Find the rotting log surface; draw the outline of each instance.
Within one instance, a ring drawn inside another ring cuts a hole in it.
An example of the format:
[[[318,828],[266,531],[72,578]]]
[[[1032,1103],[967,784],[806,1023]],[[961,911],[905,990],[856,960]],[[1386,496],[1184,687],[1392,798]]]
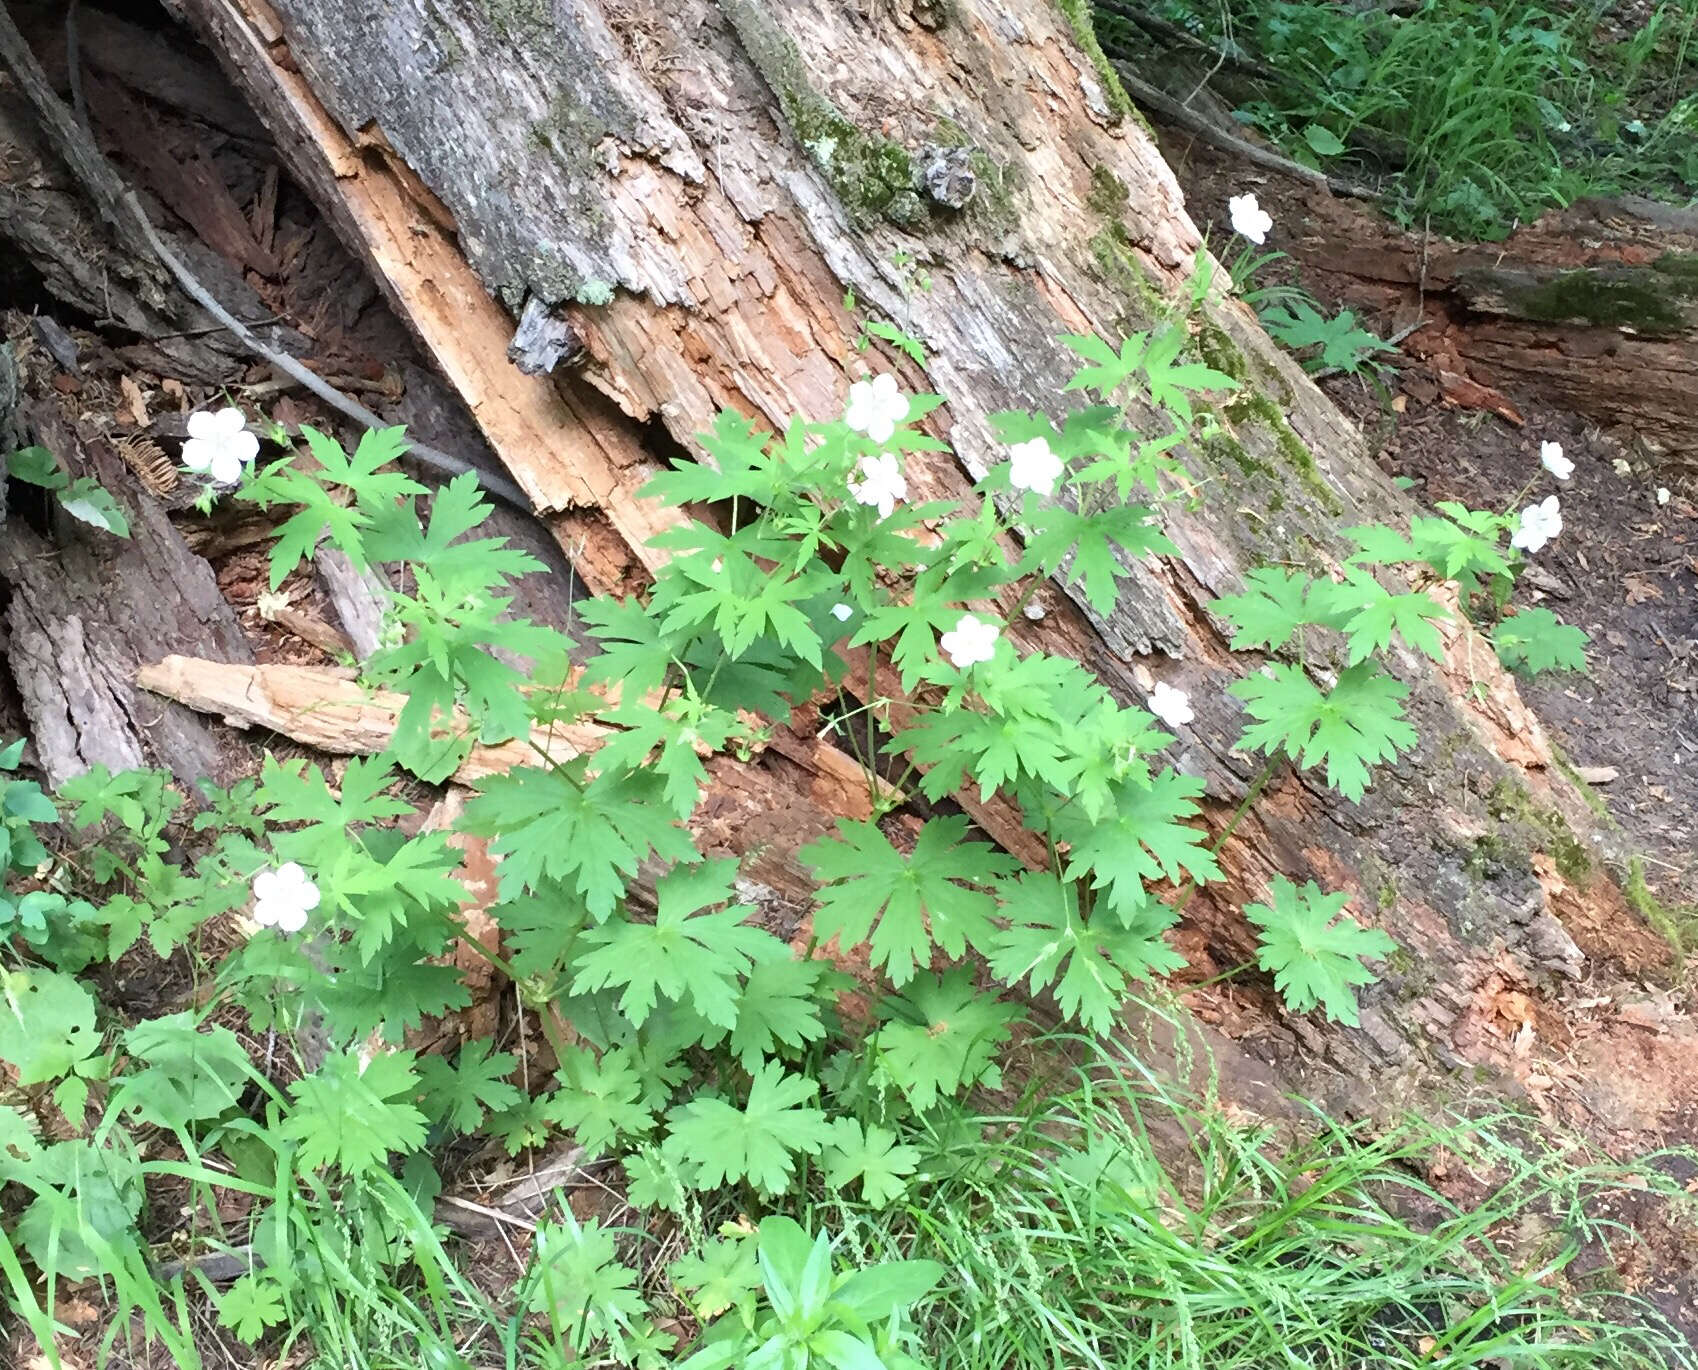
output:
[[[836,412],[861,365],[845,289],[925,341],[929,369],[887,359],[907,387],[949,397],[930,422],[960,456],[912,463],[914,498],[956,497],[999,454],[987,416],[1005,408],[1055,409],[1072,364],[1053,338],[1063,330],[1118,335],[1151,320],[1186,281],[1199,241],[1169,170],[1058,8],[1028,0],[867,7],[801,2],[754,13],[743,0],[394,0],[177,0],[271,130],[282,154],[470,407],[492,448],[543,508],[591,589],[636,588],[657,554],[642,541],[669,517],[634,495],[657,462],[656,429],[689,451],[722,406],[768,419]],[[1449,1067],[1476,1061],[1532,1082],[1546,1049],[1514,1057],[1502,1039],[1500,997],[1512,990],[1565,1030],[1571,1059],[1611,1047],[1613,1029],[1583,1041],[1567,985],[1577,973],[1605,981],[1650,970],[1659,954],[1584,848],[1596,828],[1486,648],[1462,632],[1443,668],[1400,658],[1422,743],[1354,806],[1301,777],[1277,780],[1225,850],[1226,879],[1189,903],[1180,942],[1204,971],[1243,960],[1252,940],[1237,910],[1277,871],[1352,892],[1356,915],[1385,927],[1405,948],[1365,999],[1360,1031],[1276,1023],[1232,990],[1203,997],[1204,1015],[1242,1041],[1241,1070],[1348,1110],[1421,1097]],[[1201,500],[1165,506],[1178,558],[1129,566],[1119,610],[1104,621],[1073,595],[1047,588],[1042,622],[1010,625],[1021,642],[1075,655],[1130,701],[1156,676],[1189,690],[1199,715],[1175,749],[1176,764],[1206,780],[1210,824],[1223,827],[1257,765],[1232,749],[1242,718],[1224,687],[1254,663],[1230,654],[1204,606],[1270,558],[1326,568],[1338,556],[1337,526],[1406,517],[1410,506],[1362,457],[1360,438],[1237,304],[1211,303],[1198,339],[1206,358],[1247,386],[1220,414],[1225,433],[1187,456]],[[784,731],[752,766],[717,757],[699,836],[750,857],[750,872],[793,901],[808,887],[791,855],[854,796],[816,740]],[[504,356],[517,314],[530,297],[559,308],[587,349],[582,364],[550,376],[525,376]],[[1656,1095],[1600,1077],[1579,1116],[1622,1139],[1657,1138],[1690,1100]],[[977,186],[964,210],[948,210],[892,183],[893,157],[965,144]],[[974,810],[991,835],[1020,850],[1008,813]],[[920,261],[932,284],[912,289],[901,253]]]
[[[1402,344],[1439,372],[1494,389],[1507,389],[1586,416],[1604,428],[1626,428],[1653,450],[1687,466],[1698,466],[1698,209],[1678,209],[1637,199],[1580,201],[1566,210],[1545,215],[1499,244],[1469,244],[1411,236],[1323,193],[1309,196],[1309,215],[1290,253],[1350,301],[1395,311],[1421,308],[1436,319]]]

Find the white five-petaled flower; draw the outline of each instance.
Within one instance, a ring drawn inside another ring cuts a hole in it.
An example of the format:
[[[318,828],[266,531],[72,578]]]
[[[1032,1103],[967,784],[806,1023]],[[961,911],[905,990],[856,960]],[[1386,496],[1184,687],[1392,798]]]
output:
[[[893,435],[896,425],[904,421],[910,412],[910,400],[899,391],[895,377],[889,374],[881,374],[869,381],[857,381],[851,385],[845,421],[850,428],[865,435],[875,443],[885,443]]]
[[[1023,442],[1012,444],[1010,448],[1010,485],[1015,489],[1050,495],[1064,468],[1063,461],[1052,452],[1046,438],[1039,436]]]
[[[1541,443],[1540,456],[1542,467],[1558,480],[1567,481],[1571,476],[1575,467],[1572,459],[1565,457],[1562,445],[1556,442],[1545,441]]]
[[[291,861],[271,870],[261,872],[254,877],[252,888],[255,901],[252,914],[254,922],[262,926],[273,926],[285,934],[297,932],[304,927],[309,913],[318,906],[321,896],[317,887],[299,864]]]
[[[246,419],[241,410],[230,406],[218,412],[201,411],[190,415],[187,426],[189,435],[182,448],[182,464],[192,472],[206,475],[217,485],[231,486],[240,483],[248,466],[259,453],[259,439],[245,429]]]
[[[907,483],[897,456],[891,453],[881,453],[875,456],[860,458],[856,464],[856,474],[848,480],[848,492],[859,504],[876,507],[880,518],[888,518],[894,510],[895,504],[907,496]]]
[[[1272,216],[1262,209],[1255,194],[1244,194],[1229,198],[1229,210],[1231,226],[1234,231],[1257,245],[1263,245],[1273,225]]]
[[[940,641],[941,648],[957,668],[963,669],[992,659],[1000,631],[996,624],[979,619],[976,615],[969,613],[961,615],[955,628],[942,634]]]
[[[1521,511],[1519,525],[1511,540],[1512,547],[1534,554],[1562,531],[1563,526],[1558,497],[1552,494],[1539,504],[1531,505]]]
[[[831,614],[840,622],[846,622],[853,614],[853,608],[846,603],[838,603],[831,608]]]
[[[1672,497],[1670,490],[1666,487],[1658,487],[1655,492],[1656,503],[1659,507],[1667,505]]]
[[[1158,681],[1147,700],[1147,707],[1151,713],[1169,727],[1178,728],[1193,721],[1194,715],[1187,692]]]

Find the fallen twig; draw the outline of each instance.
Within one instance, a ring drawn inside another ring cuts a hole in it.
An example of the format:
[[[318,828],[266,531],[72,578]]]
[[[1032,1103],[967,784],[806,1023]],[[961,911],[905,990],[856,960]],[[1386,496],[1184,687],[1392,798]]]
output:
[[[1171,96],[1137,77],[1126,62],[1116,61],[1113,65],[1129,95],[1170,121],[1192,132],[1206,142],[1261,167],[1323,187],[1339,196],[1383,202],[1385,195],[1365,185],[1335,178],[1222,130],[1212,121]]]

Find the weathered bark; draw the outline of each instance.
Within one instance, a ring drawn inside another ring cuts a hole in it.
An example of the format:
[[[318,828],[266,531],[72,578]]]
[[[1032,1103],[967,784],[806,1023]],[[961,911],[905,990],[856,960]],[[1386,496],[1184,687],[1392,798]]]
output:
[[[0,604],[4,604],[7,666],[21,700],[34,752],[51,783],[58,784],[100,762],[115,771],[140,766],[162,767],[172,772],[192,797],[197,779],[233,780],[250,762],[245,750],[214,720],[145,692],[134,681],[137,668],[171,649],[237,663],[253,661],[249,642],[207,562],[189,549],[158,502],[146,493],[111,445],[64,420],[49,404],[30,412],[37,438],[81,474],[94,475],[118,500],[129,515],[131,537],[123,540],[78,522],[41,499],[42,523],[34,527],[20,505],[0,534]]]
[[[1467,244],[1409,236],[1349,205],[1318,194],[1290,254],[1350,301],[1409,315],[1422,309],[1431,320],[1402,346],[1427,361],[1447,386],[1461,382],[1526,395],[1588,417],[1602,426],[1627,428],[1654,451],[1692,465],[1698,458],[1698,212],[1635,199],[1579,202],[1565,211],[1546,215],[1500,244]],[[1501,397],[1476,397],[1518,422]]]
[[[583,583],[597,592],[639,589],[660,555],[645,542],[672,517],[634,494],[659,463],[728,407],[772,421],[837,412],[862,361],[845,290],[925,341],[928,369],[885,357],[910,390],[936,390],[950,401],[928,421],[959,456],[911,463],[914,498],[966,498],[972,476],[1001,458],[987,416],[1005,408],[1056,409],[1072,365],[1057,332],[1118,334],[1151,321],[1187,282],[1200,239],[1152,142],[1062,10],[1036,0],[763,7],[748,0],[397,0],[376,10],[363,0],[177,0],[275,136],[280,152],[464,401],[494,452],[544,511]],[[1252,939],[1239,911],[1278,871],[1352,892],[1357,916],[1384,926],[1406,949],[1365,997],[1361,1031],[1278,1022],[1265,989],[1206,991],[1196,1001],[1243,1080],[1261,1075],[1345,1107],[1395,1101],[1463,1061],[1499,1065],[1526,1080],[1547,1064],[1503,1042],[1507,993],[1570,1032],[1569,1051],[1585,1055],[1566,981],[1646,970],[1661,955],[1584,849],[1596,824],[1553,766],[1542,733],[1480,642],[1458,630],[1445,667],[1400,657],[1422,743],[1355,806],[1291,773],[1277,778],[1226,845],[1227,878],[1189,902],[1179,940],[1202,974],[1243,961]],[[1223,827],[1258,766],[1233,748],[1242,720],[1225,686],[1255,663],[1228,652],[1205,606],[1270,556],[1323,568],[1337,559],[1339,525],[1406,518],[1411,506],[1363,457],[1359,437],[1238,304],[1216,298],[1201,313],[1198,346],[1246,386],[1219,414],[1223,434],[1185,455],[1203,498],[1165,508],[1179,558],[1128,566],[1119,610],[1104,620],[1072,592],[1046,586],[1037,623],[1016,614],[1009,630],[1021,644],[1076,655],[1126,700],[1142,699],[1155,675],[1190,690],[1199,715],[1174,751],[1178,765],[1207,782],[1207,822]],[[809,884],[793,858],[798,845],[866,801],[851,761],[812,735],[806,709],[751,765],[716,757],[697,835],[710,847],[747,855],[746,871],[799,911]],[[531,375],[507,359],[517,318],[546,312],[583,344],[583,357]],[[1604,1079],[1611,1132],[1656,1136],[1676,1101],[1631,1096]],[[1011,851],[1032,849],[1010,809],[961,801]]]

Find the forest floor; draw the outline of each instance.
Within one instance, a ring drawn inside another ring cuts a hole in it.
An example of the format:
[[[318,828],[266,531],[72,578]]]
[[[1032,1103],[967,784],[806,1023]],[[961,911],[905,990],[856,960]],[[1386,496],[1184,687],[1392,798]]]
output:
[[[1447,396],[1422,362],[1403,350],[1393,355],[1383,380],[1340,374],[1320,382],[1335,403],[1359,424],[1379,465],[1390,476],[1407,478],[1412,496],[1429,506],[1448,500],[1498,510],[1519,506],[1538,475],[1540,442],[1557,441],[1574,464],[1574,476],[1561,487],[1564,528],[1517,587],[1516,603],[1543,604],[1590,635],[1588,674],[1554,672],[1521,681],[1521,691],[1576,774],[1589,783],[1589,798],[1619,828],[1620,847],[1610,855],[1627,881],[1638,857],[1646,891],[1684,936],[1688,952],[1698,950],[1698,453],[1653,456],[1622,430],[1609,430],[1508,387],[1502,392],[1524,421],[1520,426],[1485,408],[1464,408]],[[1222,256],[1231,256],[1227,200],[1252,191],[1275,220],[1267,250],[1278,251],[1307,223],[1317,190],[1292,179],[1257,171],[1177,130],[1158,128],[1165,154],[1184,188],[1189,211]],[[1365,310],[1359,281],[1286,259],[1259,277],[1301,285],[1330,311],[1354,307],[1361,326],[1386,338],[1416,321]]]

